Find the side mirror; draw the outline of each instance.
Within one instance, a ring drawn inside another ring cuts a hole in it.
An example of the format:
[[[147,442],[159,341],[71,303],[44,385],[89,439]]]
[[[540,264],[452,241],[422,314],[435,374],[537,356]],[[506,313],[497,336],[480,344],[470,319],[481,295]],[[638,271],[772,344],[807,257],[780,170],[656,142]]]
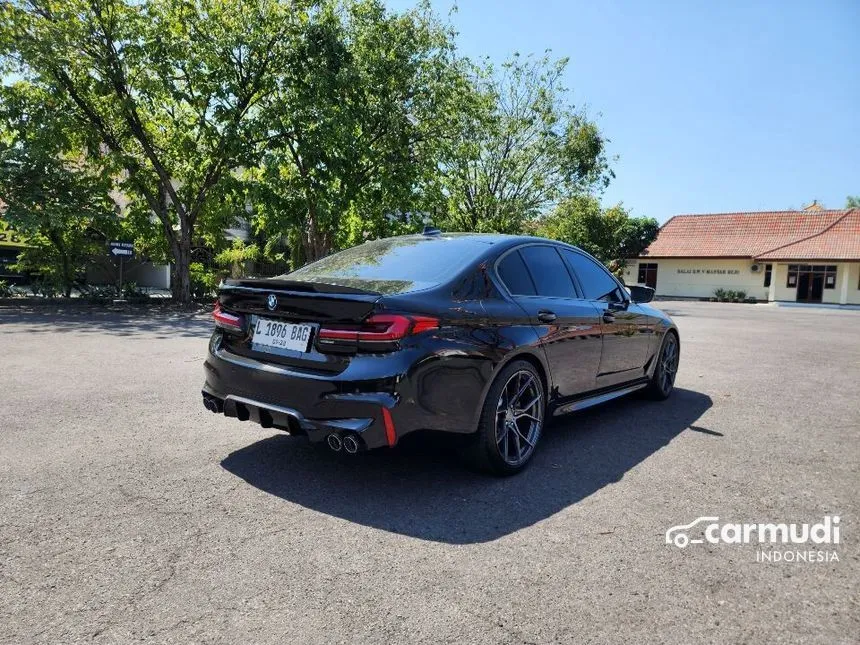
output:
[[[652,301],[655,293],[655,289],[646,286],[632,285],[627,287],[630,293],[633,302],[640,303],[647,303]]]

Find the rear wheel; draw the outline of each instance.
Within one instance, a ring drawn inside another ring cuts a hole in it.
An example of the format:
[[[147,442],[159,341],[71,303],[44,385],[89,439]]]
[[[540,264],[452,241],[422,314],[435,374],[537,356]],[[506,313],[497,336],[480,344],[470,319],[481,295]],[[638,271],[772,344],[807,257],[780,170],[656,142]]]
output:
[[[505,367],[493,383],[485,400],[477,433],[472,437],[468,452],[473,464],[480,469],[499,475],[510,475],[520,471],[530,460],[542,433],[546,403],[546,399],[541,377],[530,362],[518,360]]]
[[[648,397],[657,400],[665,400],[672,392],[679,362],[679,340],[674,331],[670,331],[665,334],[654,372],[648,386],[645,391]]]

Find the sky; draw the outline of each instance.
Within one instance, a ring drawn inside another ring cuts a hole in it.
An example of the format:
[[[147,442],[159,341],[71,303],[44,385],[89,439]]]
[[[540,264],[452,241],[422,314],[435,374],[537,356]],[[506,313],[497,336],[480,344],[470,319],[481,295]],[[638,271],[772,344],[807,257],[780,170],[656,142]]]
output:
[[[459,0],[450,20],[459,33],[457,46],[464,55],[501,61],[514,52],[542,54],[548,48],[555,57],[570,57],[566,79],[571,101],[595,119],[610,142],[616,178],[601,198],[606,205],[622,202],[636,215],[652,216],[662,222],[674,214],[799,209],[816,199],[828,208],[843,208],[846,196],[860,194],[860,0],[675,2],[671,1]],[[438,14],[448,16],[454,0],[432,0]],[[415,6],[411,0],[386,0],[390,9],[401,10]]]

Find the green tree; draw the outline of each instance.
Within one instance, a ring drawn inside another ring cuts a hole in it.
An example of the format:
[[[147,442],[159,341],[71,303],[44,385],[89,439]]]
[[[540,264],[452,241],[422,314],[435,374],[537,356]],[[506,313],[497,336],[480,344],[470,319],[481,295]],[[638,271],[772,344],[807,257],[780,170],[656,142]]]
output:
[[[598,198],[589,194],[580,194],[567,199],[549,214],[540,220],[535,230],[541,236],[559,240],[578,246],[606,264],[616,261],[622,265],[625,260],[638,256],[656,237],[659,227],[655,218],[643,217],[631,217],[628,211],[620,203],[607,209],[602,209]]]
[[[856,208],[860,208],[860,196],[848,196],[846,199],[846,209]]]
[[[302,256],[293,258],[299,262],[315,260],[339,247],[360,241],[365,234],[374,237],[397,232],[398,225],[417,226],[407,214],[421,208],[423,192],[435,176],[461,95],[469,91],[468,80],[455,68],[453,34],[433,16],[427,3],[401,14],[388,12],[380,0],[322,0],[301,33],[290,45],[285,73],[262,117],[269,137],[260,167],[249,172],[254,187],[255,223],[270,235],[277,230],[297,244]]]
[[[92,258],[105,255],[107,239],[119,229],[114,203],[109,196],[112,183],[104,168],[99,163],[91,163],[82,152],[77,132],[64,120],[67,106],[50,95],[24,84],[0,88],[0,200],[6,203],[4,218],[22,234],[28,245],[19,256],[17,268],[39,274],[45,282],[60,288],[68,298],[78,277]]]
[[[69,105],[92,158],[101,153],[123,192],[144,202],[148,210],[156,215],[173,263],[173,295],[184,303],[190,299],[190,260],[198,230],[220,230],[236,215],[224,208],[229,172],[244,159],[253,132],[261,132],[255,122],[261,102],[275,90],[275,80],[285,59],[285,49],[308,16],[303,0],[285,3],[274,0],[234,3],[214,0],[9,0],[0,4],[0,61],[4,72],[14,72],[27,84]]]
[[[107,239],[118,227],[113,203],[108,195],[109,184],[101,176],[77,161],[42,155],[30,149],[3,148],[0,152],[0,197],[8,205],[4,217],[21,232],[28,245],[19,256],[18,269],[39,274],[47,282],[59,286],[66,297],[70,296],[75,282],[93,258],[105,254]]]
[[[455,153],[445,168],[450,214],[444,225],[459,230],[519,233],[524,225],[560,200],[588,189],[605,187],[612,176],[605,153],[606,141],[594,123],[568,102],[568,93],[562,82],[568,59],[553,61],[547,56],[537,59],[515,56],[499,69],[487,62],[469,67],[478,94],[477,109],[464,112]]]

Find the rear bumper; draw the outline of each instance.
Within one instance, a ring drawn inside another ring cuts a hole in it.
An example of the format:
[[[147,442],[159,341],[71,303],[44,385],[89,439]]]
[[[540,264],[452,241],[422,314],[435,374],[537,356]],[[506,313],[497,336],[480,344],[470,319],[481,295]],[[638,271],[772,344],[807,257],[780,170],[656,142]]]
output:
[[[223,399],[204,389],[202,393],[204,405],[208,410],[244,421],[251,421],[265,428],[277,428],[292,434],[305,434],[312,442],[320,442],[333,433],[341,436],[352,435],[359,439],[359,443],[362,448],[372,448],[393,444],[392,438],[385,434],[381,443],[377,432],[365,433],[374,423],[374,418],[312,419],[306,418],[297,410],[235,395],[228,395]]]
[[[323,441],[332,433],[357,437],[362,448],[371,449],[395,444],[404,434],[421,429],[466,433],[474,431],[476,414],[485,384],[479,368],[464,369],[460,359],[447,358],[442,354],[407,349],[387,354],[362,356],[352,361],[347,369],[336,374],[306,371],[260,361],[228,352],[221,345],[215,333],[204,365],[206,380],[201,392],[207,409],[232,417],[306,436],[313,442]]]

